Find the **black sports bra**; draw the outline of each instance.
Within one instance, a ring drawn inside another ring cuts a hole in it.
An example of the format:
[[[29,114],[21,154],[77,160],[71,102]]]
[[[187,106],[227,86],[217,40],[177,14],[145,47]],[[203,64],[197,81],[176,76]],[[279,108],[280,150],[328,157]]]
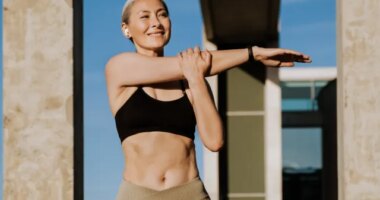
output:
[[[183,92],[183,96],[177,99],[169,101],[162,101],[154,98],[147,94],[139,84],[138,88],[116,113],[115,118],[116,125],[121,143],[126,138],[137,133],[151,131],[162,131],[184,136],[193,140],[195,130],[196,120],[193,108],[188,98],[184,88],[183,82],[181,80],[181,84]]]

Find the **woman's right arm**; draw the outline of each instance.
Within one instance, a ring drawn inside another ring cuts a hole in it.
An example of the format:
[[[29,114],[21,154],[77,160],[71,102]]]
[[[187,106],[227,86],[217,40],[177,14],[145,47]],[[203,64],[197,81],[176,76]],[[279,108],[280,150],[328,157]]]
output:
[[[105,72],[107,82],[111,85],[119,87],[131,85],[147,84],[184,79],[184,77],[177,57],[152,57],[143,55],[136,53],[122,53],[113,57],[107,62]],[[211,70],[203,69],[205,76],[211,76],[238,65],[247,61],[248,59],[247,49],[238,49],[236,50],[210,51],[212,55],[212,61]]]
[[[178,80],[183,79],[183,74],[180,68],[178,61],[176,57],[150,57],[135,53],[122,53],[113,57],[107,62],[105,70],[105,74],[108,84],[119,87],[133,85],[145,84],[162,82],[174,80]]]
[[[142,55],[135,53],[122,53],[111,58],[107,64],[105,72],[108,84],[118,87],[132,85],[147,84],[184,79],[177,57],[151,57]],[[290,67],[294,65],[294,62],[311,62],[310,57],[299,52],[287,49],[275,48],[267,48],[253,47],[254,59],[262,63],[267,66],[276,67]],[[211,76],[222,72],[247,62],[249,58],[248,49],[244,47],[244,49],[220,50],[216,51],[210,51],[212,59],[211,62],[211,67],[208,69],[202,69],[204,72],[204,76]]]

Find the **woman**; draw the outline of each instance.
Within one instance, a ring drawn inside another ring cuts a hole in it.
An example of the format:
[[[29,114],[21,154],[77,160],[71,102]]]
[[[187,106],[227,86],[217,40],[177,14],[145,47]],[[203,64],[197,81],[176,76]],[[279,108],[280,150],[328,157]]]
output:
[[[284,49],[267,49],[256,47],[249,49],[241,49],[218,51],[201,51],[198,47],[181,52],[177,57],[164,57],[164,46],[170,41],[171,24],[166,4],[161,0],[128,0],[123,8],[122,19],[122,30],[126,37],[132,41],[136,49],[135,53],[121,53],[111,58],[106,65],[105,73],[110,106],[115,119],[117,128],[125,158],[125,167],[122,180],[116,200],[189,199],[193,200],[210,199],[199,176],[195,158],[194,133],[196,124],[202,142],[208,149],[215,152],[220,150],[223,145],[223,126],[213,100],[209,87],[204,77],[216,74],[248,61],[250,58],[269,66],[293,66],[294,62],[311,62],[309,57],[298,52]]]

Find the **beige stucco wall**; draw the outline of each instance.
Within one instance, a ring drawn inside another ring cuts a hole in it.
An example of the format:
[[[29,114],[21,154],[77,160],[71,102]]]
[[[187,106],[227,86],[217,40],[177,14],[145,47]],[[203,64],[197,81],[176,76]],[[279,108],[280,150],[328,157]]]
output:
[[[73,46],[73,12],[71,0],[3,0],[3,49],[4,53],[3,62],[3,86],[4,158],[4,200],[41,200],[45,199],[64,200],[72,199],[73,193],[73,124],[72,120],[73,68],[72,50]]]
[[[338,76],[338,153],[339,161],[338,165],[339,181],[339,200],[380,200],[380,195],[380,88],[379,84],[380,76],[380,24],[379,20],[380,16],[380,1],[376,0],[338,0],[337,6]]]

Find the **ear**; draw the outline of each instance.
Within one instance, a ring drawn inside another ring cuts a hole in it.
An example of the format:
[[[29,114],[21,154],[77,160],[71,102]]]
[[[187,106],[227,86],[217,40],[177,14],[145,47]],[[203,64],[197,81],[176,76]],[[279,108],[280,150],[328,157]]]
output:
[[[128,29],[124,29],[124,35],[128,38],[130,38],[131,37]]]
[[[128,38],[132,38],[131,37],[128,27],[125,23],[122,23],[122,31],[124,35]]]

